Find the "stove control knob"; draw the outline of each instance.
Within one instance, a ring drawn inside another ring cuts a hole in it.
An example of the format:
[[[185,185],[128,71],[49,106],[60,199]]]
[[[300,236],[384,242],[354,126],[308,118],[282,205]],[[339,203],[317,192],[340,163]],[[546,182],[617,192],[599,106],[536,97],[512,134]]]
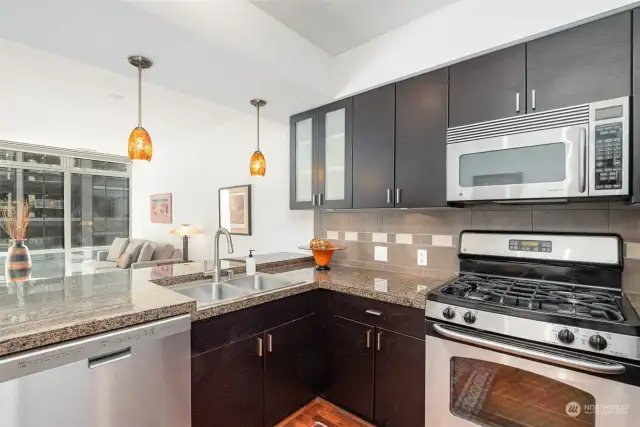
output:
[[[593,349],[602,351],[602,350],[606,349],[607,345],[607,342],[605,338],[599,335],[594,335],[589,338],[589,344]]]
[[[466,312],[463,317],[464,321],[469,324],[471,324],[475,323],[476,319],[476,317],[474,313],[470,312]]]
[[[560,342],[564,343],[565,344],[569,344],[573,343],[575,338],[573,333],[567,329],[562,329],[564,330],[559,331],[557,336]]]
[[[451,308],[447,308],[443,311],[442,315],[443,313],[444,318],[451,320],[452,319],[455,317],[455,311]]]

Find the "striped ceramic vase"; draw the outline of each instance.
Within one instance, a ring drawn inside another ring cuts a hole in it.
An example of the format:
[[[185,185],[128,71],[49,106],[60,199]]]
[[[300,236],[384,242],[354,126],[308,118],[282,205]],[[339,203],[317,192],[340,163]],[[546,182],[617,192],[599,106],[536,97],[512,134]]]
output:
[[[5,277],[7,283],[19,283],[31,280],[32,262],[29,251],[26,245],[24,244],[25,240],[13,240],[13,245],[8,250],[8,251],[5,263]]]

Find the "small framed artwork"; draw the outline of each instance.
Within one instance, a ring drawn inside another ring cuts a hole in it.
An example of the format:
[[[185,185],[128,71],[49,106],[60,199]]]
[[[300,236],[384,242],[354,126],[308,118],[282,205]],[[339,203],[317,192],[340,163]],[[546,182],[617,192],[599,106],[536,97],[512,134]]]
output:
[[[157,223],[172,224],[172,193],[165,193],[163,194],[156,194],[150,196],[150,201],[151,223]]]
[[[227,187],[219,189],[219,225],[229,230],[231,234],[251,236],[251,185],[240,185],[242,186]]]

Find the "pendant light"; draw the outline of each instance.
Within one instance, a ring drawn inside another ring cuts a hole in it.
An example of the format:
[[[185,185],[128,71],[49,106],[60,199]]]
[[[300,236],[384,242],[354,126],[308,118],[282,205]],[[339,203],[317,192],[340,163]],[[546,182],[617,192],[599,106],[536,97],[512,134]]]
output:
[[[130,160],[141,160],[150,162],[152,157],[152,141],[150,136],[146,130],[142,127],[142,91],[141,87],[142,69],[150,68],[153,64],[151,60],[143,56],[137,55],[128,57],[129,63],[138,69],[138,126],[134,128],[129,137],[128,144],[128,153]]]
[[[250,176],[264,176],[266,171],[266,160],[263,154],[261,153],[259,144],[260,138],[260,127],[259,129],[260,121],[260,107],[266,106],[266,101],[259,99],[254,99],[250,101],[252,106],[256,107],[257,111],[257,150],[253,154],[250,161]]]

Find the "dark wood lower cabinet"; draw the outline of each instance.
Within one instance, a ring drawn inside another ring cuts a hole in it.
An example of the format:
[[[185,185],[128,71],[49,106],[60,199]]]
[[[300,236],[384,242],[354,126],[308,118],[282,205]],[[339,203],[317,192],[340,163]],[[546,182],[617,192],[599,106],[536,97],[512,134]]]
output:
[[[424,427],[425,421],[425,341],[383,329],[376,329],[375,376],[375,424],[381,427]]]
[[[259,341],[264,335],[258,334],[201,354],[192,358],[192,427],[262,427],[263,417],[263,358],[259,354]]]
[[[344,408],[357,415],[372,421],[374,413],[374,348],[373,344],[375,328],[371,326],[337,316],[333,316],[327,323],[327,338],[326,345],[328,345],[325,384],[323,395],[329,401]]]
[[[314,314],[288,323],[265,332],[264,406],[264,426],[273,426],[306,404],[317,396],[318,386],[318,376],[320,365],[320,350],[316,344],[316,316]]]

